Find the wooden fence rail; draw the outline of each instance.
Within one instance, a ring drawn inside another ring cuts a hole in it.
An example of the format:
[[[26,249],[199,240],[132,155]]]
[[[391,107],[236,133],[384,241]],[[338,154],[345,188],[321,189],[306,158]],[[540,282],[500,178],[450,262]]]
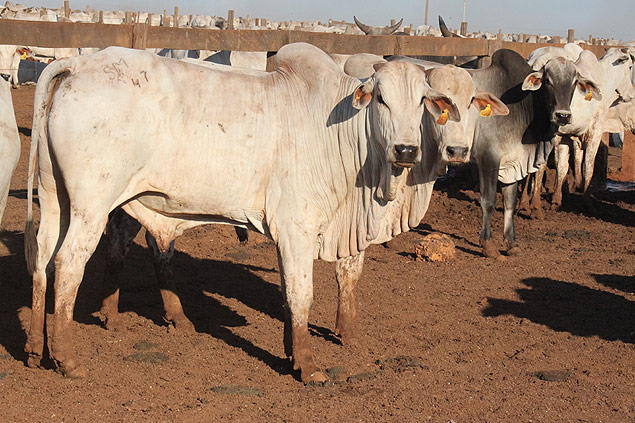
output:
[[[519,43],[496,40],[403,36],[378,36],[319,33],[291,30],[218,30],[191,28],[159,27],[141,23],[114,25],[95,23],[49,22],[0,19],[0,44],[23,45],[45,47],[95,47],[120,46],[139,49],[150,48],[165,48],[199,50],[265,51],[274,53],[287,43],[305,42],[315,45],[328,53],[351,54],[362,52],[385,55],[462,56],[490,56],[497,50],[503,48],[513,49],[526,58],[534,49],[545,46],[561,46],[562,44]],[[592,50],[599,58],[605,51],[607,47],[597,45],[582,45],[584,49]]]

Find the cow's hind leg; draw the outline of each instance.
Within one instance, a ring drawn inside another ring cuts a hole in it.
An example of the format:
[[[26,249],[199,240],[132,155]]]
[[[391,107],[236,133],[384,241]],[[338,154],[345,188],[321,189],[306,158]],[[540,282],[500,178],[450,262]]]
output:
[[[503,195],[504,211],[504,237],[507,247],[506,251],[508,255],[518,255],[521,251],[516,241],[515,236],[513,217],[516,206],[517,196],[517,183],[513,183],[511,184],[502,184],[501,189]]]
[[[356,320],[356,305],[354,293],[354,289],[361,276],[364,258],[364,253],[362,250],[358,255],[337,260],[336,265],[336,277],[339,292],[338,299],[338,305],[336,321],[336,332],[341,338],[342,342],[346,345],[352,345],[357,341]]]
[[[107,211],[102,215],[90,213],[85,210],[71,209],[69,228],[55,260],[55,307],[52,332],[49,338],[49,348],[51,355],[59,370],[65,375],[72,378],[85,376],[86,372],[77,359],[74,349],[72,325],[74,308],[78,289],[83,277],[86,263],[96,248],[107,221]]]
[[[107,226],[106,233],[108,245],[108,260],[104,277],[103,286],[104,294],[101,309],[101,313],[105,320],[105,324],[107,329],[115,330],[120,328],[121,324],[121,320],[118,308],[121,272],[124,264],[124,260],[132,245],[135,237],[141,228],[141,224],[120,208],[117,208],[110,214]]]
[[[544,163],[535,174],[533,179],[534,181],[533,192],[531,195],[531,203],[530,207],[531,211],[531,216],[537,219],[543,219],[544,215],[541,198],[544,176],[548,164]],[[531,174],[527,177],[531,176]]]
[[[51,259],[55,255],[55,251],[59,246],[68,226],[68,219],[65,213],[61,213],[56,192],[48,192],[41,183],[38,195],[42,212],[39,229],[36,240],[38,247],[35,267],[33,275],[32,304],[29,329],[25,349],[28,355],[27,364],[31,368],[39,367],[43,356],[45,312],[46,302],[47,281],[53,272]],[[60,193],[60,197],[63,201],[64,196]]]
[[[166,320],[174,325],[177,329],[189,332],[194,332],[195,328],[191,321],[186,317],[183,311],[181,301],[176,293],[173,275],[173,269],[171,261],[174,254],[174,241],[169,242],[169,247],[166,251],[162,251],[159,247],[155,238],[151,235],[149,231],[146,231],[146,241],[153,254],[155,271],[164,306]]]

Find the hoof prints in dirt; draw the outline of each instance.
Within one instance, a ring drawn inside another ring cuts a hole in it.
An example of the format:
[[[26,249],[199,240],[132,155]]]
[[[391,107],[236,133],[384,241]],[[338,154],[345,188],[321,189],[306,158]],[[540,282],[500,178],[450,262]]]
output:
[[[140,351],[124,357],[124,361],[139,362],[147,363],[152,364],[160,364],[169,361],[169,356],[163,352],[155,351],[149,351],[158,347],[158,345],[150,342],[142,341],[133,345],[133,349]]]
[[[378,366],[379,370],[363,372],[351,375],[349,371],[345,368],[340,366],[333,367],[325,370],[326,373],[331,380],[336,383],[340,383],[344,382],[344,376],[349,375],[345,379],[345,383],[356,383],[373,380],[387,370],[391,370],[395,373],[401,373],[405,371],[420,368],[426,368],[421,359],[414,357],[400,355],[395,357],[384,360],[377,360],[374,364]]]
[[[221,385],[210,388],[213,392],[223,394],[233,395],[252,396],[263,397],[264,395],[263,391],[257,388],[248,387],[237,385]]]
[[[552,382],[563,382],[568,380],[571,375],[571,372],[564,370],[554,370],[552,371],[538,371],[533,373],[532,375],[543,381]]]

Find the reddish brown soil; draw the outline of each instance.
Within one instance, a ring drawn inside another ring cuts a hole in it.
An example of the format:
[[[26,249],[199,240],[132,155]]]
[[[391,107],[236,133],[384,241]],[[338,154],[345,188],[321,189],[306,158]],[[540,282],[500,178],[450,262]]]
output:
[[[22,233],[26,207],[26,171],[31,125],[33,86],[12,90],[23,145],[21,162],[14,178],[0,240],[0,420],[4,422],[202,422],[225,421],[256,422],[371,422],[635,422],[635,192],[595,194],[595,214],[584,211],[577,196],[567,196],[565,212],[547,211],[543,222],[517,216],[517,233],[524,255],[501,261],[482,258],[479,247],[480,210],[475,192],[456,188],[450,183],[440,184],[421,227],[382,246],[374,246],[368,251],[364,273],[357,290],[360,340],[356,348],[343,347],[333,332],[336,309],[336,288],[333,263],[315,262],[315,300],[310,319],[317,361],[333,375],[334,383],[324,387],[305,386],[297,380],[283,352],[278,268],[274,244],[267,241],[241,247],[230,227],[207,227],[193,230],[177,240],[174,272],[187,316],[195,323],[197,334],[184,334],[165,325],[149,253],[140,235],[127,260],[121,299],[125,331],[105,331],[98,316],[105,251],[103,241],[89,264],[78,296],[74,329],[78,354],[90,373],[85,380],[69,380],[52,370],[27,369],[23,349],[29,322],[31,282],[24,265]],[[429,232],[447,233],[458,247],[456,258],[444,264],[413,260],[415,246]],[[494,220],[495,239],[502,248],[500,205]]]

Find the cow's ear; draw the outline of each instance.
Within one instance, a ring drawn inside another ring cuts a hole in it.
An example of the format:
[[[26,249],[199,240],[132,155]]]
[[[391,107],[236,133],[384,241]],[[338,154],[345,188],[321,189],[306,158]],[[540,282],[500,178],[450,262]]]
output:
[[[477,92],[472,101],[472,105],[480,112],[481,116],[487,117],[494,115],[504,116],[509,114],[509,109],[499,98],[488,92]]]
[[[581,94],[584,95],[585,100],[589,101],[593,99],[600,101],[602,98],[601,91],[597,85],[592,81],[588,79],[579,76],[578,81],[576,85]]]
[[[352,98],[352,106],[356,109],[360,110],[366,107],[371,102],[372,96],[373,84],[368,81],[367,82],[360,84],[354,92]]]
[[[379,71],[387,62],[388,61],[385,61],[381,62],[375,63],[372,65],[375,72]]]
[[[531,73],[527,76],[523,82],[522,89],[524,91],[533,91],[537,90],[541,87],[542,83],[543,73],[542,71],[537,71]]]
[[[459,122],[461,118],[458,108],[452,100],[447,96],[430,88],[424,99],[425,105],[427,109],[433,116],[439,124],[444,125],[448,119]]]

